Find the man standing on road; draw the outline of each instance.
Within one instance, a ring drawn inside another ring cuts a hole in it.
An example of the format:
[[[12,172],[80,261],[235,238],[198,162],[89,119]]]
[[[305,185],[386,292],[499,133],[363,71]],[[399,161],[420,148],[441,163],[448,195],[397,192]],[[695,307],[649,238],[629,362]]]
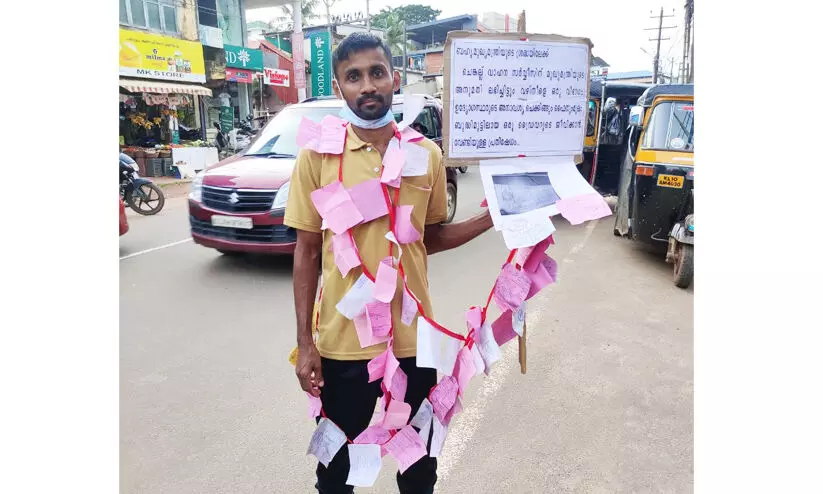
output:
[[[298,351],[296,371],[302,390],[321,398],[323,413],[352,440],[368,427],[381,391],[380,380],[369,383],[368,361],[386,350],[386,343],[362,348],[352,321],[336,310],[336,305],[361,275],[361,267],[353,268],[344,278],[329,254],[333,232],[321,230],[322,220],[310,197],[310,193],[337,180],[339,166],[343,168],[342,181],[346,188],[381,176],[383,156],[394,134],[395,126],[391,106],[393,93],[400,88],[400,75],[393,70],[390,51],[383,41],[372,34],[354,33],[342,41],[333,54],[334,92],[346,102],[340,116],[349,123],[342,155],[322,154],[305,148],[300,151],[292,176],[284,223],[298,230],[293,275]],[[419,239],[402,246],[402,260],[409,288],[419,299],[426,314],[431,314],[431,302],[428,290],[427,255],[458,247],[480,235],[493,225],[488,211],[460,223],[442,224],[447,218],[446,173],[440,148],[427,138],[418,143],[430,152],[429,167],[425,175],[401,178],[397,205],[412,205],[411,222],[421,234]],[[398,290],[391,303],[394,332],[394,353],[408,378],[405,400],[411,407],[412,417],[436,382],[436,370],[416,367],[416,323],[407,326],[401,322],[402,282],[399,278]],[[384,216],[351,228],[364,267],[375,273],[390,246],[385,236],[390,230],[390,217]],[[321,494],[351,493],[354,488],[346,484],[349,467],[348,449],[343,446],[326,468],[318,463],[316,487]],[[396,478],[401,494],[432,493],[436,479],[436,460],[426,455]],[[318,337],[316,345],[312,335],[313,302],[318,288],[317,267],[322,258],[323,289],[319,307]]]

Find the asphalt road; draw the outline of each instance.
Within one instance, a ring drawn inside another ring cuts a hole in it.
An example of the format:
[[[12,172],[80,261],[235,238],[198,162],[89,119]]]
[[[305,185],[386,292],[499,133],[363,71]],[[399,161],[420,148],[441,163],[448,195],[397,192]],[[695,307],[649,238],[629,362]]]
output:
[[[473,379],[464,401],[464,411],[453,422],[439,467],[438,493],[599,493],[632,492],[685,493],[693,491],[693,291],[675,288],[663,257],[612,235],[612,218],[574,227],[557,218],[556,244],[548,251],[559,263],[559,280],[530,301],[528,319],[528,374],[520,375],[516,341],[508,344],[490,377]],[[312,493],[315,461],[305,453],[314,425],[306,416],[306,401],[286,358],[295,341],[290,259],[261,257],[235,260],[189,242],[186,199],[173,197],[159,215],[145,218],[129,213],[130,231],[120,239],[120,480],[122,493]],[[490,231],[462,248],[432,256],[429,276],[437,320],[460,329],[465,308],[482,304],[507,253],[500,234]],[[459,176],[458,220],[480,211],[482,188],[477,170]],[[357,492],[396,493],[394,461],[387,457],[375,488]]]

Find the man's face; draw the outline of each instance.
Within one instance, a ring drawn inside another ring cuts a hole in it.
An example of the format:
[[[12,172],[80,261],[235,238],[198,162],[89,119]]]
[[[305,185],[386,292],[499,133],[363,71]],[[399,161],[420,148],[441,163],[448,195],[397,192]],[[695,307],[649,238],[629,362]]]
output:
[[[376,120],[382,118],[391,107],[393,93],[400,88],[400,78],[399,73],[390,71],[389,62],[383,50],[379,48],[373,48],[350,54],[349,58],[339,63],[337,69],[334,87],[335,94],[340,98],[344,99],[351,110],[359,117],[365,120]]]

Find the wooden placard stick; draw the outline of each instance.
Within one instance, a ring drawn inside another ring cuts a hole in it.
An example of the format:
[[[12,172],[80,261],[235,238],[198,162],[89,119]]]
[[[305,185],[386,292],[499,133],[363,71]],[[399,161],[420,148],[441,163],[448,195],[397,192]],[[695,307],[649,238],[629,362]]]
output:
[[[527,352],[526,339],[527,333],[526,320],[526,316],[524,313],[524,319],[522,332],[522,336],[518,336],[518,341],[519,359],[521,374],[525,374],[527,369],[526,364]],[[525,34],[526,32],[526,23],[525,10],[523,10],[518,17],[518,33]]]

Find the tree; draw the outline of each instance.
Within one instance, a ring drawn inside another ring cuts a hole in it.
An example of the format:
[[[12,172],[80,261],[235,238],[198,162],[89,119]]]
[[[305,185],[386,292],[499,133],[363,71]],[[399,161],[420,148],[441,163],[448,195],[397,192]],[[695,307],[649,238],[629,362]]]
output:
[[[302,0],[301,4],[302,20],[302,26],[306,26],[312,20],[320,16],[315,12],[319,6],[319,0]],[[281,7],[283,15],[272,20],[271,25],[279,25],[281,29],[286,30],[290,28],[292,21],[292,9],[291,5],[285,5]]]
[[[403,20],[398,12],[392,12],[387,16],[385,17],[384,34],[386,43],[389,47],[393,56],[403,56],[404,29]],[[407,46],[408,50],[415,50],[410,41]]]
[[[372,26],[384,29],[388,27],[388,17],[395,12],[401,20],[405,20],[408,26],[436,20],[442,10],[434,9],[427,5],[413,4],[393,8],[387,7],[382,9],[378,14],[372,16],[371,22]]]

